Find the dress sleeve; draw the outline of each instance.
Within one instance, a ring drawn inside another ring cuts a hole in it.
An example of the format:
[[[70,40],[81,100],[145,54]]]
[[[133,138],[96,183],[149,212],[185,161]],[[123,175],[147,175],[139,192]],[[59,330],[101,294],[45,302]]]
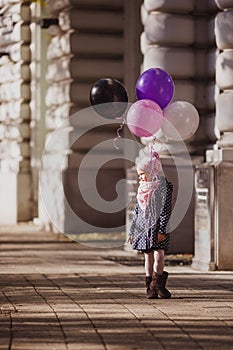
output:
[[[172,183],[167,181],[165,186],[164,188],[165,194],[165,198],[164,202],[163,207],[161,210],[161,212],[157,221],[157,231],[158,233],[167,234],[169,233],[168,222],[170,218],[172,210],[172,197],[173,187]]]

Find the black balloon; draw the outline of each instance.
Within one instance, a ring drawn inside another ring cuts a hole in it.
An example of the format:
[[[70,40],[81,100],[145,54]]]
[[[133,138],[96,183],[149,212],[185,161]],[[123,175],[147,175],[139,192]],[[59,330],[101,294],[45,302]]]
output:
[[[91,89],[90,94],[90,102],[96,112],[100,115],[106,118],[113,119],[121,117],[124,113],[127,107],[128,100],[128,96],[127,92],[125,88],[119,81],[109,78],[102,78],[95,82]]]

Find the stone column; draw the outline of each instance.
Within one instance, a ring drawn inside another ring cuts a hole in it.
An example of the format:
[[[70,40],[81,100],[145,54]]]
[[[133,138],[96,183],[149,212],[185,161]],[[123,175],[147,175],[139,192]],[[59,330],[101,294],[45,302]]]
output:
[[[124,224],[124,212],[113,215],[98,212],[89,208],[80,194],[77,177],[80,164],[86,153],[99,143],[107,139],[113,139],[116,135],[116,123],[112,128],[110,125],[92,129],[94,125],[90,115],[86,114],[86,118],[69,118],[79,111],[90,106],[89,96],[92,85],[99,79],[105,77],[116,79],[124,83],[124,0],[116,1],[100,0],[96,1],[76,0],[48,0],[47,5],[47,17],[58,18],[59,26],[47,29],[52,38],[48,44],[47,55],[47,61],[46,78],[48,85],[45,98],[46,108],[45,116],[47,132],[47,140],[54,135],[55,128],[60,127],[60,139],[48,145],[44,159],[44,166],[42,172],[43,186],[47,188],[54,200],[54,204],[50,209],[54,218],[59,218],[59,228],[66,232],[78,233],[87,232],[85,226],[77,225],[74,216],[68,214],[67,208],[61,193],[58,192],[59,178],[59,160],[68,150],[67,162],[63,169],[64,190],[70,206],[77,216],[99,227],[111,225]],[[125,170],[122,164],[106,163],[102,170],[100,183],[96,185],[88,180],[98,164],[104,164],[104,159],[115,151],[113,146],[109,148],[102,148],[90,162],[86,170],[86,181],[89,188],[99,187],[100,193],[110,200],[114,192],[115,182],[124,177]],[[41,209],[40,218],[47,226],[51,225],[53,230],[57,229],[51,219]],[[78,138],[79,130],[87,130],[86,137]]]
[[[233,60],[233,1],[224,1],[218,0],[216,3],[222,11],[217,14],[215,22],[216,43],[219,51],[217,56],[216,65],[216,83],[219,93],[216,100],[216,125],[221,133],[221,137],[218,143],[219,147],[221,148],[223,153],[227,150],[233,150],[233,120],[232,116],[233,104],[233,70],[232,66]]]
[[[233,243],[233,229],[232,225],[233,207],[233,185],[232,181],[233,171],[233,0],[216,0],[217,5],[221,11],[217,15],[215,19],[215,33],[217,46],[219,50],[216,62],[216,82],[218,93],[216,100],[216,126],[220,133],[220,138],[217,142],[218,150],[212,152],[212,160],[217,160],[215,175],[216,173],[216,201],[215,203],[216,207],[215,248],[214,246],[216,268],[223,270],[233,270],[233,264],[231,247]]]
[[[193,166],[203,161],[203,157],[206,149],[210,147],[216,139],[213,129],[214,125],[214,110],[215,106],[214,99],[215,60],[214,23],[213,19],[216,11],[216,6],[214,2],[208,1],[172,1],[144,0],[141,8],[142,22],[144,26],[144,30],[141,36],[141,49],[144,56],[142,67],[142,72],[152,67],[159,67],[170,73],[174,81],[175,87],[175,93],[173,101],[178,100],[184,100],[191,103],[199,110],[200,118],[200,125],[196,134],[186,141],[186,145],[192,156]],[[170,248],[173,253],[182,252],[193,253],[194,243],[194,201],[193,199],[183,221],[176,230],[172,236]],[[175,185],[174,199],[176,196],[177,186],[175,178],[175,169],[172,160],[167,156],[162,156],[164,165],[164,169]],[[177,156],[182,157],[178,150]]]
[[[14,224],[18,221],[26,221],[32,219],[31,184],[30,161],[30,121],[31,113],[29,104],[30,100],[30,70],[29,66],[31,58],[29,45],[31,40],[30,29],[30,4],[17,1],[6,1],[0,1],[1,18],[0,16],[0,126],[0,190],[1,194],[0,203],[0,224]]]
[[[186,143],[191,153],[204,155],[205,150],[211,146],[216,139],[213,132],[215,103],[214,99],[215,77],[215,56],[216,50],[214,34],[214,15],[216,12],[216,7],[213,2],[193,1],[177,2],[150,0],[145,0],[142,6],[142,19],[144,26],[144,30],[141,37],[141,47],[144,57],[142,71],[157,66],[169,72],[173,78],[175,85],[175,92],[173,100],[184,100],[193,104],[199,111],[201,119],[200,127],[195,135],[190,139]]]
[[[232,220],[233,210],[233,186],[232,182],[233,170],[233,124],[232,120],[233,100],[233,0],[215,0],[220,12],[215,17],[215,30],[216,42],[218,50],[216,57],[216,129],[219,135],[219,139],[213,149],[208,151],[206,156],[207,162],[196,170],[196,195],[195,256],[192,266],[206,270],[233,270],[232,252],[233,236]]]
[[[31,99],[30,103],[31,111],[31,176],[32,180],[31,182],[32,190],[33,212],[33,217],[38,218],[38,190],[39,174],[41,162],[41,158],[43,153],[45,140],[45,96],[47,85],[45,77],[46,69],[46,58],[47,44],[49,40],[49,36],[47,32],[41,28],[40,24],[45,14],[45,9],[44,2],[33,1],[30,6],[32,19],[30,26],[31,32],[31,43],[30,47],[31,51],[31,63],[30,67],[31,73]]]

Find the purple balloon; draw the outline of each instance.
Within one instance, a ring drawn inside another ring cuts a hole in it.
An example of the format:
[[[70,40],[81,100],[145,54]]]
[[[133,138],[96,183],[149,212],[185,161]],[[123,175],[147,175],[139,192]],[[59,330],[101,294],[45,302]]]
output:
[[[150,68],[141,74],[136,83],[136,93],[138,100],[147,99],[151,100],[157,103],[162,109],[166,107],[171,101],[174,94],[174,84],[172,79],[170,75],[165,71],[159,68]]]

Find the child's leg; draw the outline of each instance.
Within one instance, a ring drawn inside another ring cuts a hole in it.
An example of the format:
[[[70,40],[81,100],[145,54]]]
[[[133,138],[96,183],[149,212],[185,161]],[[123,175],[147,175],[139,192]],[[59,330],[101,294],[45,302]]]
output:
[[[163,274],[164,266],[164,250],[158,250],[154,251],[154,261],[153,268],[155,273],[159,275],[161,275]]]
[[[145,269],[146,277],[151,277],[153,272],[154,256],[154,252],[152,251],[153,252],[145,253],[144,252],[145,260]]]
[[[151,290],[150,285],[152,281],[153,270],[154,260],[154,253],[153,251],[149,253],[144,253],[145,259],[145,271],[146,275],[145,279],[146,285],[146,290],[147,298],[153,299],[158,297],[157,293],[153,290]]]
[[[157,287],[158,294],[160,297],[165,298],[167,299],[171,297],[171,293],[166,289],[166,282],[168,277],[168,273],[164,270],[164,250],[156,250],[158,251],[154,251],[154,272],[152,278],[154,281],[155,290]]]

